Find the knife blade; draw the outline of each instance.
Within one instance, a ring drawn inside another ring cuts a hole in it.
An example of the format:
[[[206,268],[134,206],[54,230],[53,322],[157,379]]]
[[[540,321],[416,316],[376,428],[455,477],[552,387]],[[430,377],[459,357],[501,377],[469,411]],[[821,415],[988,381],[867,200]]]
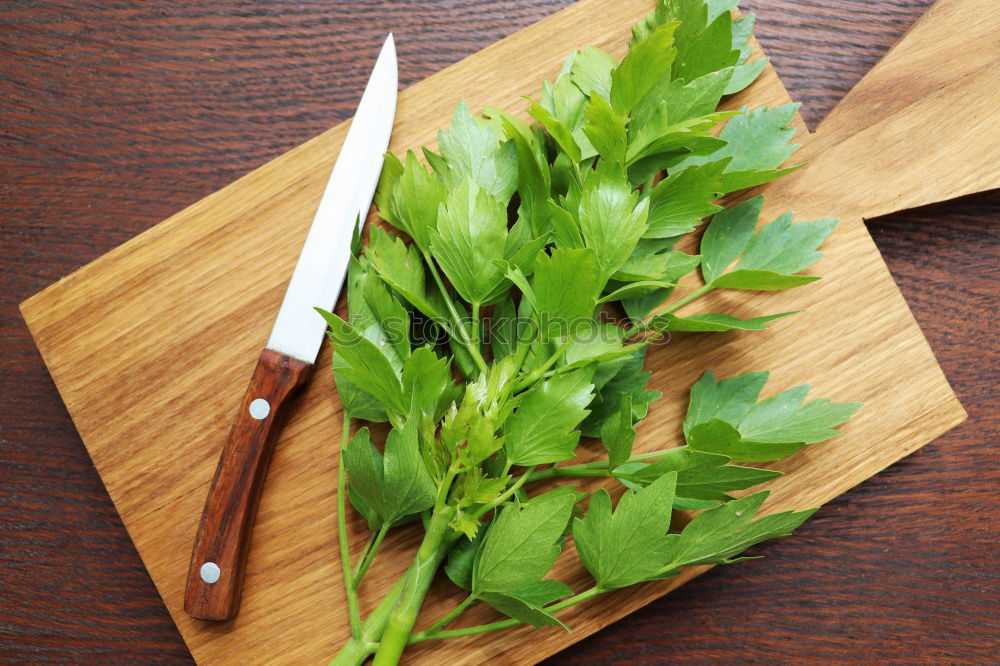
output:
[[[327,324],[313,308],[332,309],[340,293],[349,262],[351,241],[356,221],[366,219],[380,174],[394,119],[398,81],[394,41],[391,33],[385,40],[325,188],[266,345],[260,357],[220,457],[201,518],[187,574],[184,609],[196,619],[224,621],[237,615],[242,592],[244,572],[256,510],[273,447],[296,392],[307,382],[323,340]]]

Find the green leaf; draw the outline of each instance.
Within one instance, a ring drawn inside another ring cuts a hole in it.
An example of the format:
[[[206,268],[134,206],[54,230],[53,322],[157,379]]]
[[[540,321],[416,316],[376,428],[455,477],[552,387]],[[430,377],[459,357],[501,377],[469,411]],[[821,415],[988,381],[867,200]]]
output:
[[[802,404],[809,389],[807,384],[790,389],[757,403],[737,426],[743,438],[759,442],[803,442],[807,444],[820,442],[842,434],[833,427],[846,422],[861,406],[860,402],[834,403],[827,399],[821,399]]]
[[[538,582],[547,574],[562,550],[561,539],[575,501],[575,495],[563,493],[546,498],[539,498],[520,505],[512,504],[506,505],[492,523],[477,553],[473,567],[472,587],[473,593],[496,592],[508,594]]]
[[[731,95],[740,92],[745,89],[757,79],[769,63],[769,57],[762,57],[753,61],[739,64],[734,67],[732,75],[724,91],[724,94]]]
[[[508,595],[496,593],[483,593],[479,598],[498,611],[521,622],[535,627],[554,626],[560,626],[568,631],[570,630],[565,624],[542,607],[546,604],[573,593],[571,589],[557,581],[545,580],[537,582],[536,587],[543,588],[547,595],[543,596],[535,591],[534,587],[527,590],[517,590]],[[545,598],[550,599],[542,604],[524,597]]]
[[[737,266],[735,271],[767,271],[788,276],[806,269],[822,257],[822,253],[816,250],[832,231],[838,220],[833,219],[823,219],[792,224],[792,213],[786,213],[758,230],[749,241]]]
[[[684,529],[681,534],[671,536],[669,563],[664,569],[665,573],[672,572],[682,567],[704,564],[721,564],[739,561],[734,557],[753,545],[772,538],[787,536],[817,510],[779,512],[753,520],[768,493],[762,491],[708,510],[698,514]]]
[[[538,254],[531,286],[535,301],[534,305],[543,331],[551,335],[562,336],[569,334],[583,322],[592,320],[599,288],[596,280],[595,253],[589,249],[568,250],[554,249],[551,255]]]
[[[739,50],[733,49],[732,24],[731,18],[728,14],[718,16],[713,19],[705,14],[705,20],[709,22],[704,29],[696,32],[697,23],[693,21],[683,23],[677,33],[678,53],[673,69],[673,76],[684,81],[692,81],[704,75],[736,65],[740,56]]]
[[[350,365],[335,351],[332,356],[332,366],[337,390],[345,412],[352,418],[360,419],[375,422],[387,422],[388,418],[384,405],[369,393],[359,388],[344,375],[342,370]]]
[[[575,163],[580,162],[582,158],[581,149],[568,126],[540,103],[534,102],[527,113],[542,124],[566,155]]]
[[[782,290],[801,286],[820,279],[820,276],[794,275],[788,275],[766,270],[743,270],[737,269],[718,278],[713,282],[713,286],[721,288],[728,288],[771,291],[776,290]]]
[[[724,421],[715,418],[692,427],[687,437],[688,445],[696,450],[724,455],[738,462],[762,462],[779,460],[796,452],[804,446],[802,442],[774,443],[745,440],[736,428]]]
[[[627,144],[627,137],[625,119],[613,110],[607,101],[603,97],[595,96],[583,109],[588,122],[583,126],[583,131],[599,154],[606,160],[616,162],[623,162]]]
[[[671,122],[676,123],[697,117],[712,114],[716,109],[726,89],[733,74],[732,70],[728,68],[708,73],[688,82],[678,79],[671,81],[667,87],[664,95]]]
[[[400,238],[392,236],[380,228],[374,227],[370,231],[369,242],[365,254],[382,279],[412,305],[432,320],[439,322],[446,320],[443,304],[435,291],[425,291],[426,276],[423,260],[417,247],[412,245],[408,247]]]
[[[568,366],[582,364],[599,360],[610,354],[614,354],[622,350],[623,329],[610,323],[595,321],[591,319],[575,327],[569,338],[569,344],[560,361],[560,365]]]
[[[494,359],[498,360],[514,354],[517,348],[524,322],[518,320],[516,307],[513,301],[509,297],[502,300],[495,306],[490,328],[491,344]]]
[[[577,220],[572,214],[550,199],[547,205],[553,231],[553,237],[556,247],[562,249],[578,249],[584,247],[584,243]]]
[[[661,291],[671,289],[675,286],[674,283],[662,281],[650,280],[641,280],[634,282],[626,283],[619,287],[617,282],[610,282],[608,288],[614,287],[613,291],[602,297],[598,302],[601,303],[636,299],[647,295],[655,291]]]
[[[440,419],[448,405],[460,395],[460,388],[455,386],[452,380],[451,369],[447,359],[439,358],[430,347],[421,347],[413,351],[406,361],[402,371],[402,384],[405,395],[409,395],[411,410],[415,409],[427,416],[435,423]]]
[[[655,28],[648,37],[631,47],[619,66],[612,71],[611,78],[610,102],[615,111],[626,116],[653,88],[658,81],[669,77],[676,53],[673,47],[676,24],[666,24]]]
[[[380,185],[380,194],[376,199],[380,215],[392,225],[408,234],[419,248],[425,250],[429,248],[430,233],[436,226],[438,208],[444,200],[445,192],[443,184],[435,173],[430,171],[418,161],[413,151],[407,151],[405,168],[394,155],[396,176],[391,184]]]
[[[583,434],[590,437],[600,437],[602,424],[619,412],[622,402],[628,397],[631,401],[634,423],[641,421],[647,415],[649,403],[661,396],[661,392],[649,390],[645,387],[652,372],[642,370],[647,349],[641,348],[628,357],[599,365],[594,380],[598,392],[590,406],[590,414],[581,426]],[[602,377],[605,366],[611,371],[610,376]]]
[[[730,119],[720,133],[719,138],[726,141],[726,145],[708,155],[688,157],[674,168],[715,161],[728,157],[732,158],[726,169],[727,173],[776,169],[800,146],[788,142],[795,136],[795,128],[788,127],[798,108],[799,104],[786,104],[772,108],[760,107],[749,112],[745,106],[742,113]]]
[[[702,273],[706,284],[710,284],[715,280],[743,253],[753,235],[763,202],[763,196],[758,196],[721,211],[714,216],[705,231],[700,244]]]
[[[722,207],[712,203],[718,196],[722,174],[727,162],[723,160],[672,172],[669,177],[659,182],[649,193],[650,204],[647,229],[643,236],[647,238],[662,238],[682,235],[694,230],[704,218],[721,211]]]
[[[616,416],[605,421],[601,428],[601,439],[608,453],[609,468],[613,468],[627,461],[630,457],[636,433],[633,423],[633,417],[631,397],[626,395],[619,408]]]
[[[643,487],[671,472],[677,472],[676,497],[676,507],[685,509],[704,508],[719,502],[729,500],[731,491],[747,489],[781,475],[778,471],[753,468],[728,464],[730,460],[728,456],[695,450],[689,446],[672,449],[653,463],[625,463],[614,470],[614,476],[627,485]]]
[[[431,241],[432,252],[457,292],[468,302],[488,304],[487,298],[505,282],[504,271],[496,262],[503,260],[507,234],[507,222],[506,207],[499,201],[467,179],[449,193],[446,205],[439,210],[438,228]]]
[[[701,263],[701,255],[690,255],[676,250],[660,253],[641,255],[637,252],[612,276],[616,280],[658,280],[675,283],[682,277],[694,270]]]
[[[639,200],[639,194],[634,192],[619,164],[606,162],[588,175],[584,183],[580,198],[579,219],[582,235],[587,246],[595,251],[598,270],[598,284],[601,288],[610,278],[629,258],[646,229],[648,202]]]
[[[754,169],[724,173],[720,182],[720,192],[725,194],[757,186],[774,180],[797,170],[805,165],[805,162],[785,168],[775,169]]]
[[[501,137],[490,123],[474,117],[463,99],[457,106],[449,129],[440,131],[437,137],[441,153],[447,168],[435,167],[438,174],[451,188],[457,188],[470,179],[482,190],[505,206],[518,184],[518,172],[516,148],[512,142],[501,143]]]
[[[626,491],[612,513],[610,495],[602,488],[592,495],[588,512],[585,516],[574,521],[573,535],[580,559],[602,589],[615,589],[624,587],[653,578],[670,556],[670,542],[665,538],[670,525],[677,475],[669,472],[638,492]]]
[[[399,379],[385,355],[370,341],[364,337],[355,329],[336,315],[316,308],[330,327],[328,335],[334,343],[336,352],[346,364],[339,371],[352,384],[372,395],[384,405],[400,414],[407,412]]]
[[[787,312],[773,315],[742,319],[724,313],[711,313],[680,317],[671,313],[661,313],[647,320],[643,330],[654,330],[662,332],[719,332],[733,330],[764,330],[767,323],[797,313]]]
[[[519,217],[528,221],[535,236],[540,236],[548,231],[547,206],[551,185],[551,177],[546,153],[544,134],[537,134],[518,118],[498,109],[488,108],[484,110],[491,118],[499,120],[506,134],[515,146],[518,173],[517,190],[521,200],[518,212]]]
[[[605,99],[609,99],[612,83],[612,71],[618,64],[614,58],[599,48],[589,46],[576,53],[572,63],[570,77],[573,83],[585,94],[595,93]]]
[[[705,423],[712,419],[720,419],[731,424],[738,424],[745,418],[756,402],[761,391],[768,379],[769,372],[756,372],[746,373],[716,382],[714,374],[709,370],[692,386],[688,410],[683,423],[683,430],[686,437],[695,425]]]
[[[590,374],[583,369],[559,374],[537,384],[523,394],[519,405],[503,426],[506,442],[505,449],[509,461],[516,465],[529,466],[556,462],[573,457],[580,434],[577,428],[588,412],[586,408],[593,398],[593,385],[590,380]]]
[[[366,428],[359,430],[343,453],[345,466],[352,489],[367,507],[375,511],[383,522],[391,524],[402,517],[433,507],[436,489],[424,465],[419,449],[417,427],[415,423],[404,428],[391,430],[386,441],[384,457],[375,447]]]
[[[447,563],[444,568],[446,574],[451,581],[463,589],[471,591],[473,565],[479,548],[490,527],[489,523],[484,523],[472,539],[460,539],[448,553]]]
[[[377,331],[361,331],[364,336],[377,344],[398,373],[401,369],[403,362],[410,354],[410,341],[409,337],[410,325],[409,313],[385,286],[383,282],[374,276],[369,276],[363,283],[363,297],[379,327]],[[356,307],[352,312],[358,312]]]

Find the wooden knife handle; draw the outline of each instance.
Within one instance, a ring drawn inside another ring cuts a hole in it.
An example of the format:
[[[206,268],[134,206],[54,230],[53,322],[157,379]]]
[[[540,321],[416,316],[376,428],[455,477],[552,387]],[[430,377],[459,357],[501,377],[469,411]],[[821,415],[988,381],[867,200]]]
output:
[[[312,365],[265,348],[261,354],[249,386],[230,432],[206,500],[188,570],[184,603],[185,611],[194,618],[218,621],[229,620],[237,614],[241,596],[244,572],[257,505],[274,445],[295,393],[308,379]]]

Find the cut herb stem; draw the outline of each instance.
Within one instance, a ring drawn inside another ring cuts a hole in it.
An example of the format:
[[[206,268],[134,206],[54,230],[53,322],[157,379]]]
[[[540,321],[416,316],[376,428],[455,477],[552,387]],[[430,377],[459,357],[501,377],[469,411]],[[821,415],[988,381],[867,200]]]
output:
[[[379,547],[392,524],[385,522],[381,527],[370,544],[362,559],[360,559],[354,575],[353,584],[354,589],[356,590],[369,567],[373,561]]]
[[[350,418],[345,409],[343,416],[342,431],[342,438],[338,466],[337,499],[338,538],[342,565],[342,575],[348,606],[349,620],[352,636],[359,639],[361,635],[361,624],[358,597],[350,562],[349,545],[346,524],[346,475],[343,452],[347,447],[350,440]]]

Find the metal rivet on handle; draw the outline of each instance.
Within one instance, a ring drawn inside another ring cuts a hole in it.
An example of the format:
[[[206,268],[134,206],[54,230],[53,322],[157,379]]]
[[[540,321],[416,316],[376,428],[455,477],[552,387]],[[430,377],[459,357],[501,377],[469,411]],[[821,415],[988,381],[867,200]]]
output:
[[[200,576],[203,581],[208,584],[213,584],[219,580],[221,573],[219,566],[213,562],[205,562],[200,569]]]
[[[265,419],[269,415],[270,409],[270,405],[266,399],[258,398],[252,401],[249,406],[249,413],[254,419],[261,420]]]

